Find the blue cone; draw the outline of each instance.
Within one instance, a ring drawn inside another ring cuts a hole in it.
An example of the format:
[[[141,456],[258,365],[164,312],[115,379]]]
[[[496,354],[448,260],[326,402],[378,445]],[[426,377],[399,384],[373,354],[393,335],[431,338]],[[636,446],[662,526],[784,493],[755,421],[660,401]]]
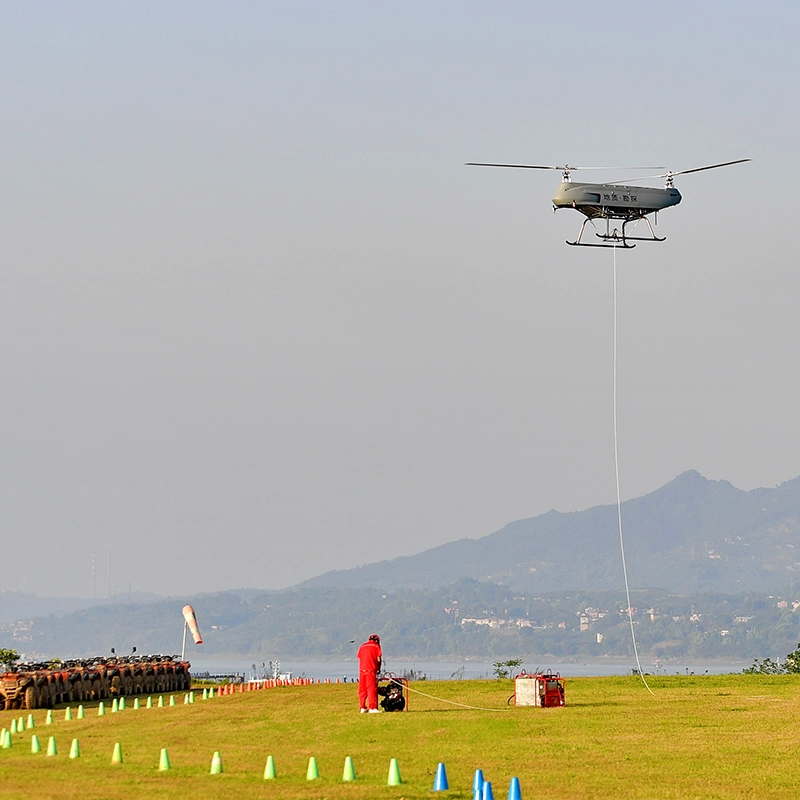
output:
[[[484,777],[481,769],[477,769],[475,773],[472,786],[473,794],[473,800],[482,800],[482,794],[484,781]]]
[[[522,800],[520,784],[518,777],[512,777],[510,784],[508,795],[508,800]]]
[[[483,785],[482,794],[482,800],[494,800],[492,788],[492,784],[488,781],[484,781]]]
[[[444,763],[440,762],[437,767],[433,791],[444,791],[449,789],[445,766]]]

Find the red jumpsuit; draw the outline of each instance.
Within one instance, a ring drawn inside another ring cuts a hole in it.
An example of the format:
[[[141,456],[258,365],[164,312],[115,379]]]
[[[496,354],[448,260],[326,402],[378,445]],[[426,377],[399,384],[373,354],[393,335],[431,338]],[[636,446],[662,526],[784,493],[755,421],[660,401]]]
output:
[[[359,663],[359,701],[361,709],[377,709],[378,704],[377,685],[377,674],[381,669],[382,653],[380,643],[370,640],[360,646],[357,656]]]

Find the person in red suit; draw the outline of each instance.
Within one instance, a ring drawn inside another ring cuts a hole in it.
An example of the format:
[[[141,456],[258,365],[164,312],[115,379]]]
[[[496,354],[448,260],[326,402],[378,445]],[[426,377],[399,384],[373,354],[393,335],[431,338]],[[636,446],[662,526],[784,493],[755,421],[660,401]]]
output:
[[[378,705],[377,682],[377,676],[381,668],[382,658],[380,639],[377,634],[372,634],[366,642],[360,646],[357,656],[359,663],[359,700],[361,713],[379,713]]]

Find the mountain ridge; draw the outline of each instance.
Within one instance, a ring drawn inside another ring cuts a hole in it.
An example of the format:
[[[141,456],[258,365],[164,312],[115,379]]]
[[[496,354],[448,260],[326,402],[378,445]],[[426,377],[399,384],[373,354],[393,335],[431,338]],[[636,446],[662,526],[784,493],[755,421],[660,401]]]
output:
[[[710,481],[695,470],[688,470],[649,494],[622,503],[623,530],[630,585],[656,587],[677,593],[704,590],[734,592],[767,590],[776,583],[791,583],[800,571],[800,476],[775,487],[740,490],[725,480]],[[479,539],[462,538],[415,554],[345,570],[331,571],[301,583],[296,587],[375,588],[392,591],[402,588],[435,588],[466,577],[503,583],[521,591],[616,588],[623,581],[616,504],[595,506],[583,511],[566,512],[550,511],[535,517],[514,521]]]

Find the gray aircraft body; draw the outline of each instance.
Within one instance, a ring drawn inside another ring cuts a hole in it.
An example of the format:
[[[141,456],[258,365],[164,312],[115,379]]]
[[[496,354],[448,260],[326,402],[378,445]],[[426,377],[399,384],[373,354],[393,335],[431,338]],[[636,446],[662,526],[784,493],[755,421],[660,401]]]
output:
[[[630,241],[665,241],[656,236],[647,216],[680,203],[682,198],[680,192],[672,185],[675,176],[741,163],[751,159],[741,159],[734,161],[675,172],[667,172],[653,177],[667,178],[665,188],[641,187],[615,183],[580,183],[571,181],[571,171],[578,169],[608,169],[597,167],[553,166],[470,162],[466,165],[534,169],[557,169],[563,172],[563,180],[552,200],[554,210],[565,208],[576,210],[586,217],[574,242],[566,241],[571,245],[598,247],[636,247]],[[587,223],[596,219],[605,219],[605,232],[595,234],[603,243],[582,242],[582,238]],[[627,231],[627,225],[642,221],[646,223],[650,236],[632,236]],[[611,227],[611,220],[622,221],[621,229]],[[658,169],[657,167],[629,168],[618,169]],[[646,180],[650,178],[631,179]]]
[[[634,219],[679,204],[682,198],[678,190],[673,187],[664,189],[613,184],[578,183],[564,180],[560,185],[552,201],[555,209],[573,208],[591,218],[608,216],[613,218]]]

